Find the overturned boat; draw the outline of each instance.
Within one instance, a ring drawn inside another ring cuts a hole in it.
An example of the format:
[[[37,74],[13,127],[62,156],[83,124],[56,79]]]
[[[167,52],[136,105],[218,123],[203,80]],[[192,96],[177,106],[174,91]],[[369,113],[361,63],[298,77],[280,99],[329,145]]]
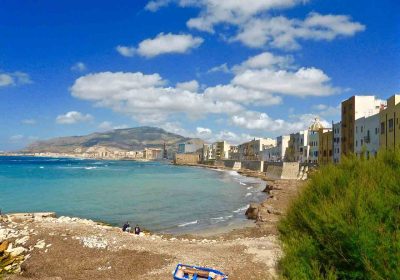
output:
[[[173,274],[174,278],[174,280],[199,280],[203,279],[212,280],[225,280],[229,279],[227,275],[219,271],[214,269],[196,266],[188,265],[178,264]]]

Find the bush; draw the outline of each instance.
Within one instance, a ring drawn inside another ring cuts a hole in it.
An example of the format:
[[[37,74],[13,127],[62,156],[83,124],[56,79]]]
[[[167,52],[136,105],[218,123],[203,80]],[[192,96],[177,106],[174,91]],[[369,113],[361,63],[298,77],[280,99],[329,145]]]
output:
[[[279,224],[284,255],[279,264],[282,277],[288,279],[400,279],[400,151],[395,152],[382,152],[377,158],[366,160],[353,157],[345,159],[338,165],[329,165],[322,167],[310,177],[308,184],[300,195],[291,205],[286,216]]]

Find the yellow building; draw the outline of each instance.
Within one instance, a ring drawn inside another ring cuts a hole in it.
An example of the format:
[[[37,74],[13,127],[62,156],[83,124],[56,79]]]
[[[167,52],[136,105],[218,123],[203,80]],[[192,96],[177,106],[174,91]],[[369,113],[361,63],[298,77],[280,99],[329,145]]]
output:
[[[383,110],[379,113],[380,123],[380,149],[394,149],[400,145],[400,127],[399,123],[400,111],[400,95],[394,95],[387,100],[387,108]]]
[[[319,133],[319,143],[318,162],[319,164],[323,164],[332,163],[333,161],[333,131],[330,129],[320,129]]]

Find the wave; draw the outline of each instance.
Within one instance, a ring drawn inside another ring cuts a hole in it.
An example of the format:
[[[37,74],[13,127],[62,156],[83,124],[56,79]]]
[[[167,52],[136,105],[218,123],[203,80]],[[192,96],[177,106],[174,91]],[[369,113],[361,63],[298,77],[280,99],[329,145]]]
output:
[[[251,196],[253,194],[249,192],[250,193],[246,193],[245,197]]]
[[[38,168],[43,169],[44,169],[44,166],[41,166]]]
[[[248,190],[255,188],[251,186],[249,187],[245,188]]]
[[[97,167],[84,167],[84,169],[88,170],[97,169]]]
[[[193,221],[185,223],[178,225],[178,227],[184,227],[190,225],[197,224],[198,222],[198,220],[194,220],[196,221]]]
[[[246,205],[246,206],[239,208],[238,209],[233,211],[234,213],[238,213],[246,211],[248,209],[249,205]]]
[[[246,186],[248,184],[241,182],[243,181],[238,182],[241,184],[239,185],[243,185]]]
[[[220,216],[222,217],[212,218],[210,219],[212,220],[224,220],[224,217]]]

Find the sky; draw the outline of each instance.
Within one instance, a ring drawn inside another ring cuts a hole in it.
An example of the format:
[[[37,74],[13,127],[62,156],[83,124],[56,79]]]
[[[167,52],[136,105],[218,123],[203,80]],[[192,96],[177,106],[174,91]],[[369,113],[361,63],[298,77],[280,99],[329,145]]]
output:
[[[274,137],[291,133],[307,128],[314,118],[318,117],[327,125],[340,119],[340,102],[354,95],[374,95],[384,100],[400,91],[400,2],[396,0],[329,0],[209,0],[97,1],[3,0],[0,6],[0,152],[19,149],[36,140],[62,136],[83,135],[98,131],[140,126],[155,126],[186,136],[202,138],[207,141],[226,140],[232,143],[239,143],[255,137]]]

